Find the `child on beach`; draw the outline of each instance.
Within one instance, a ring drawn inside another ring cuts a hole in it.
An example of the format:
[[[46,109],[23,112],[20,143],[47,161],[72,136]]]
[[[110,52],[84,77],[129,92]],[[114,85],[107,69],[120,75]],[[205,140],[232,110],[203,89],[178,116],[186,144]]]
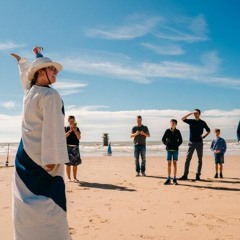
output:
[[[58,73],[62,70],[62,65],[40,54],[41,47],[35,47],[33,50],[36,55],[36,59],[31,63],[26,59],[21,57],[14,53],[10,54],[17,60],[22,86],[24,90],[23,112],[22,123],[22,136],[15,159],[15,169],[13,181],[13,240],[31,240],[35,239],[58,240],[71,240],[67,218],[67,208],[64,178],[64,163],[69,162],[66,142],[66,138],[64,130],[64,107],[63,102],[58,92],[51,87],[57,80]]]
[[[162,138],[162,142],[166,145],[167,154],[168,168],[168,177],[165,183],[164,184],[166,185],[171,184],[171,171],[172,159],[173,161],[174,175],[173,182],[176,186],[177,185],[177,181],[176,177],[177,171],[178,151],[179,147],[182,143],[182,139],[181,132],[177,129],[176,128],[177,124],[177,120],[175,119],[171,119],[170,122],[170,128],[166,130]]]
[[[214,178],[218,178],[218,164],[220,167],[220,178],[223,178],[223,174],[222,173],[223,169],[224,157],[224,153],[225,153],[227,148],[226,143],[224,139],[220,137],[220,129],[215,129],[214,132],[216,137],[217,138],[213,140],[211,144],[211,149],[214,153],[215,163],[216,174],[215,174]]]

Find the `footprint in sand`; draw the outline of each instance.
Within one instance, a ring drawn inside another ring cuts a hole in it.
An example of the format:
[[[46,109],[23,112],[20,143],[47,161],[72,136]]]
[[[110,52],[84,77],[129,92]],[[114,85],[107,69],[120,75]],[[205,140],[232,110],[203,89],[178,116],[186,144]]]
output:
[[[70,235],[74,235],[76,232],[76,230],[75,229],[70,227],[69,229]]]
[[[191,227],[197,227],[198,225],[194,223],[190,222],[187,222],[186,224]]]
[[[103,219],[98,215],[93,215],[95,216],[91,216],[91,219],[90,217],[89,222],[93,224],[102,223],[109,223],[109,219]]]
[[[217,227],[216,225],[208,224],[203,224],[210,230],[211,230]]]
[[[141,235],[140,234],[140,238],[145,239],[155,239],[153,236]]]
[[[196,218],[196,214],[190,212],[188,213],[185,214],[191,215]]]

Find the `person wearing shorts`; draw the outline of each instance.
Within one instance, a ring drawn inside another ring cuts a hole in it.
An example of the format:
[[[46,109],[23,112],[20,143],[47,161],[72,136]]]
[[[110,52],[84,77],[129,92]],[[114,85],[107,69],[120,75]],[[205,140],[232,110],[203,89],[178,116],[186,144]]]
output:
[[[178,151],[179,147],[182,143],[182,139],[181,132],[177,129],[176,128],[177,124],[177,120],[175,119],[171,119],[170,122],[170,128],[166,130],[162,138],[162,141],[164,145],[166,145],[167,154],[168,168],[168,176],[166,182],[163,184],[167,185],[171,184],[171,171],[172,161],[173,163],[174,173],[173,182],[176,186],[177,185],[177,181],[176,177],[177,171]]]
[[[220,129],[216,129],[215,128],[214,133],[216,137],[212,142],[210,147],[211,149],[214,153],[215,164],[215,168],[216,172],[214,178],[219,178],[217,177],[223,178],[223,175],[222,170],[223,172],[224,155],[226,151],[227,148],[226,143],[224,139],[220,137]],[[220,175],[218,175],[218,174],[218,167],[219,165]]]

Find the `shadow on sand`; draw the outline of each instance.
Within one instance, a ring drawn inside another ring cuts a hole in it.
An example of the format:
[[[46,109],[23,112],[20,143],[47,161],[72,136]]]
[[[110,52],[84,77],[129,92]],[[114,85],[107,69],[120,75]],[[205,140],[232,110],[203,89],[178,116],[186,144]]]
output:
[[[150,178],[163,179],[165,179],[165,181],[167,177],[155,176],[148,175],[145,177]]]
[[[240,191],[240,188],[233,188],[225,187],[221,187],[213,186],[215,187],[209,186],[203,186],[187,184],[187,182],[196,183],[200,182],[211,183],[217,183],[234,184],[240,184],[240,181],[233,181],[236,180],[240,180],[239,178],[224,178],[224,179],[218,179],[220,180],[214,179],[202,179],[199,181],[194,180],[196,179],[189,179],[185,181],[180,181],[179,179],[178,184],[180,186],[184,186],[202,189],[223,190],[221,191]],[[166,179],[166,177],[156,176],[151,176],[147,175],[146,177],[160,179]],[[228,181],[227,179],[229,179]]]
[[[110,184],[93,183],[86,182],[80,181],[79,185],[80,187],[95,188],[109,190],[128,191],[131,192],[137,191],[135,189],[131,189],[123,186],[121,186]]]
[[[214,186],[207,186],[193,185],[185,183],[183,183],[179,181],[178,182],[178,186],[193,187],[193,188],[206,189],[214,190],[229,191],[236,191],[236,192],[240,191],[240,188],[236,188],[224,187],[218,186],[220,187]],[[202,180],[198,182],[218,182],[223,183],[223,181],[214,181]],[[229,181],[225,181],[224,183],[228,183],[232,184],[233,183]],[[197,184],[197,181],[196,182]]]

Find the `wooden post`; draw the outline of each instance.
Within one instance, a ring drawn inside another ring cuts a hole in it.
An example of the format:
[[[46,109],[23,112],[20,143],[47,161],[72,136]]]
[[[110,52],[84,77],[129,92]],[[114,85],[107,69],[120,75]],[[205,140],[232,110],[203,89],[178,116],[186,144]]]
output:
[[[108,139],[109,141],[108,133],[104,133],[103,136],[103,146],[108,146]]]

